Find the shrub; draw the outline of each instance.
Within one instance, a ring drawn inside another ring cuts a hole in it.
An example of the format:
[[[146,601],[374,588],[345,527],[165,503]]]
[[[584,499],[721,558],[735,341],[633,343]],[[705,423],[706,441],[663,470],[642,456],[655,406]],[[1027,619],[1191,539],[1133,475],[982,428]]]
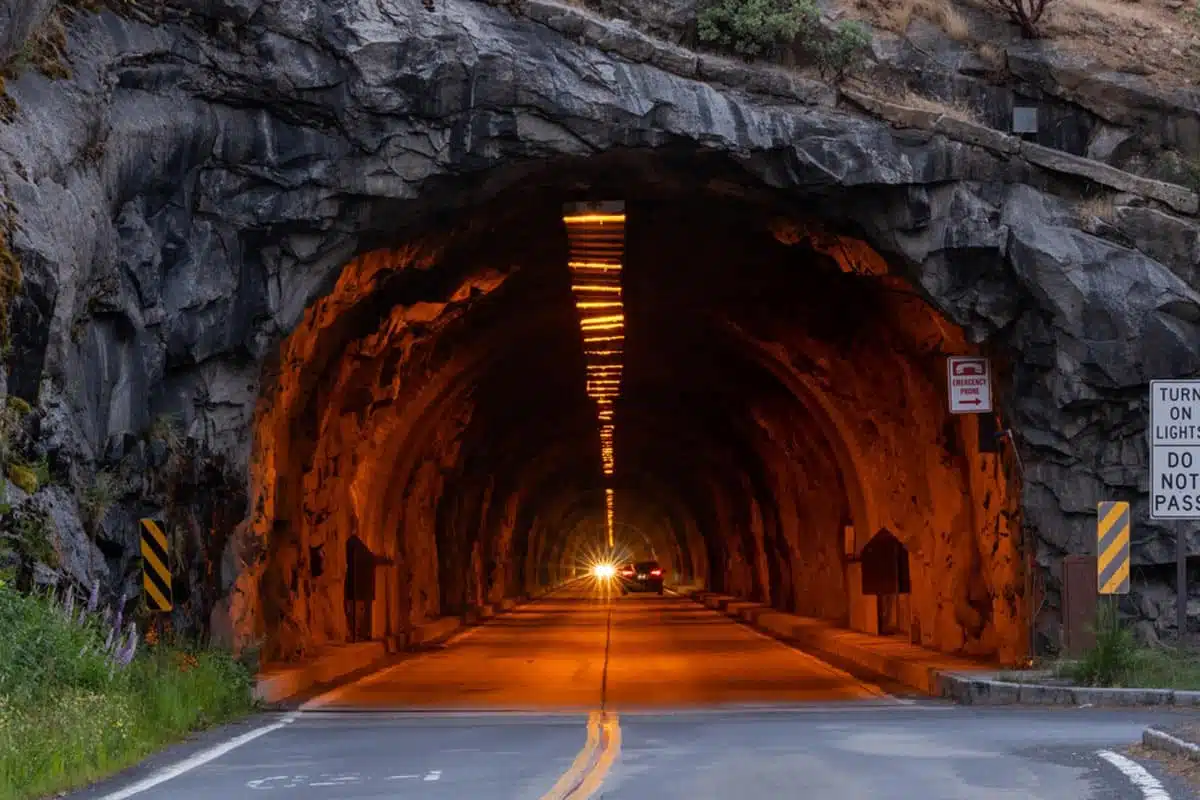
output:
[[[997,8],[1007,14],[1011,21],[1019,26],[1024,37],[1031,39],[1040,38],[1038,26],[1047,6],[1052,0],[990,0]]]
[[[814,51],[817,57],[818,65],[824,75],[834,74],[840,77],[871,44],[871,36],[864,26],[854,21],[842,21],[835,29],[832,37],[814,46]]]
[[[811,0],[719,0],[700,12],[697,19],[699,37],[703,42],[713,43],[747,57],[755,57],[790,43],[800,34],[810,32],[819,25],[819,12]]]
[[[21,595],[0,579],[0,719],[0,798],[34,798],[60,792],[136,763],[151,752],[201,727],[222,722],[252,710],[250,674],[225,653],[177,646],[141,646],[135,626],[125,619],[122,606],[100,611],[96,586],[86,602],[79,602],[73,593],[54,595]]]
[[[1124,684],[1137,664],[1139,648],[1131,632],[1121,625],[1114,608],[1105,602],[1098,610],[1096,630],[1096,644],[1071,671],[1071,677],[1082,685],[1108,687]]]
[[[870,43],[870,36],[866,28],[858,22],[842,21],[831,34],[822,27],[819,12],[813,0],[716,0],[698,13],[698,34],[701,41],[738,54],[748,59],[771,54],[791,45],[799,39],[803,48],[819,66],[823,74],[841,74]]]
[[[96,474],[91,485],[84,490],[80,505],[84,517],[84,521],[90,531],[94,534],[105,515],[119,496],[119,487],[117,478],[111,471],[103,470]]]
[[[23,508],[15,512],[5,511],[14,515],[8,521],[7,527],[15,536],[16,551],[27,559],[42,563],[52,568],[59,567],[59,556],[50,536],[50,528],[54,523],[46,514],[35,509]]]
[[[30,468],[34,473],[39,487],[49,486],[52,481],[52,473],[48,456],[44,456],[30,466]]]

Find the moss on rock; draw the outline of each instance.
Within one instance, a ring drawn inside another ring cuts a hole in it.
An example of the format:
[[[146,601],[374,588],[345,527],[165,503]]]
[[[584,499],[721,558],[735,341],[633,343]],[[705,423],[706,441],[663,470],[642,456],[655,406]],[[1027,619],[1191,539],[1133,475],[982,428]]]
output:
[[[7,474],[10,481],[25,492],[29,494],[35,493],[39,487],[38,479],[35,470],[25,465],[14,464],[9,466]]]

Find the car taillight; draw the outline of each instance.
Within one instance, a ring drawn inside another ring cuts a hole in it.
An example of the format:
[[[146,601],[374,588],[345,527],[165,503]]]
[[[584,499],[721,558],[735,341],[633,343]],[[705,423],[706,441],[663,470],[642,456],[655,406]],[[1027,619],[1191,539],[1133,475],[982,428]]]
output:
[[[621,571],[621,574],[625,576],[632,576],[635,572],[631,569],[626,569]]]
[[[651,576],[661,576],[662,574],[662,570],[660,569],[655,569],[650,572]]]

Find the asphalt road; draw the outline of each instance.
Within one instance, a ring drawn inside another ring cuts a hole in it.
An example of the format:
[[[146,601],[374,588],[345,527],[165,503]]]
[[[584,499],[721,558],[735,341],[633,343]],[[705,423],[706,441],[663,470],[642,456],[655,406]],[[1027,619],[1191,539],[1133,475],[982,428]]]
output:
[[[531,604],[456,637],[443,649],[409,658],[358,682],[329,693],[291,714],[267,716],[202,737],[76,798],[197,800],[272,797],[305,800],[376,798],[470,798],[477,800],[564,798],[767,800],[790,797],[844,800],[1041,800],[1185,800],[1195,796],[1168,775],[1128,775],[1100,754],[1137,742],[1145,725],[1179,717],[1177,712],[1082,709],[975,709],[892,697],[879,688],[681,598],[634,596],[610,600],[576,593]]]

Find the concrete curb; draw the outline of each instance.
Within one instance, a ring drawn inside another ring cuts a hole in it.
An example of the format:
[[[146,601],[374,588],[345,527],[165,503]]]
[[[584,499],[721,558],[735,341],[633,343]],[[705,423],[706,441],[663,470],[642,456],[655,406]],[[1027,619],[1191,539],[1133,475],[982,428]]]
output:
[[[1125,707],[1146,706],[1200,707],[1200,692],[1163,689],[1069,687],[1021,683],[988,679],[953,673],[939,673],[940,696],[964,705],[1043,705]]]
[[[1104,706],[1110,707],[1159,706],[1200,707],[1200,692],[1162,689],[1072,687],[1002,681],[965,672],[941,669],[869,651],[826,635],[827,628],[818,631],[814,626],[803,624],[803,618],[775,610],[762,604],[743,601],[731,596],[702,591],[682,591],[678,593],[709,608],[726,614],[769,634],[791,642],[820,656],[824,653],[934,697],[948,699],[963,705],[988,705]]]
[[[443,641],[467,627],[479,624],[563,588],[568,584],[534,594],[502,599],[498,602],[474,609],[461,616],[443,617],[416,627],[405,637],[389,637],[384,640],[338,645],[308,661],[256,677],[253,696],[260,703],[272,705],[304,693],[317,686],[333,683],[348,676],[382,665],[400,652],[417,650]]]
[[[1167,752],[1176,755],[1183,756],[1195,761],[1200,761],[1200,746],[1171,735],[1153,728],[1145,728],[1142,739],[1143,745],[1148,748]]]

